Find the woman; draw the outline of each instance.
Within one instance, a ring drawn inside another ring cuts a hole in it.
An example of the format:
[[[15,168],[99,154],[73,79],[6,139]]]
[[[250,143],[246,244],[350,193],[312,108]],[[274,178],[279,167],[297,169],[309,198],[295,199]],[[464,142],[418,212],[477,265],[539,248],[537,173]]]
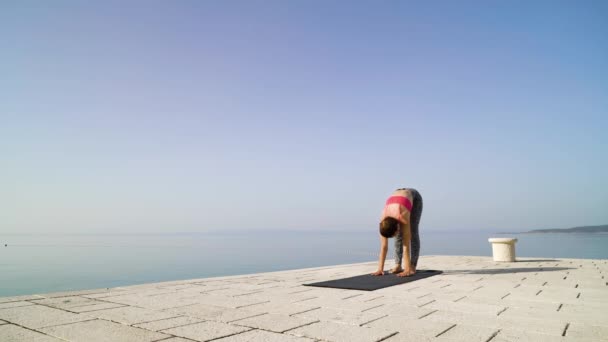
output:
[[[380,230],[381,249],[380,250],[378,270],[371,274],[379,276],[384,274],[384,264],[388,248],[388,238],[395,237],[395,267],[390,270],[391,273],[397,273],[397,276],[409,276],[415,274],[420,248],[419,230],[418,228],[422,211],[423,205],[422,197],[417,190],[409,188],[402,188],[395,191],[387,200],[381,217]],[[403,253],[405,249],[405,256]]]

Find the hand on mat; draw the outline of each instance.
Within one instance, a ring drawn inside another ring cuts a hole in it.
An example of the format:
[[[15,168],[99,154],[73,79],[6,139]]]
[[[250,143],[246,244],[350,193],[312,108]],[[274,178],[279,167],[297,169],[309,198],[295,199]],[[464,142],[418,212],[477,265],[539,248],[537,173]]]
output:
[[[376,276],[380,276],[384,275],[384,271],[383,270],[379,270],[375,272],[370,275]]]

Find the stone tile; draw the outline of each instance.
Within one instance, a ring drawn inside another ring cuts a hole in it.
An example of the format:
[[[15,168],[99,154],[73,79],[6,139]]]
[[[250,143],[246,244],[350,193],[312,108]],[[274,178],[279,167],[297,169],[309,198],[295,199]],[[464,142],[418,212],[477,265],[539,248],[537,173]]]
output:
[[[86,305],[82,306],[73,307],[69,308],[69,312],[70,311],[78,313],[83,313],[101,310],[109,309],[114,308],[125,307],[125,305],[121,304],[113,303],[99,302],[99,304]]]
[[[477,287],[473,287],[470,291],[464,294],[467,298],[474,299],[478,299],[474,302],[484,303],[485,300],[487,304],[488,303],[494,303],[500,300],[507,295],[511,296],[510,291],[513,287],[511,286],[507,288],[496,288],[492,286],[490,288],[487,284],[481,288]],[[466,301],[469,302],[470,300]]]
[[[124,295],[130,293],[134,293],[137,291],[128,291],[124,290],[114,289],[107,292],[102,293],[86,294],[80,296],[93,299],[100,298],[110,297]]]
[[[425,309],[436,310],[441,310],[463,312],[473,313],[488,314],[496,315],[507,307],[497,305],[487,304],[474,304],[470,303],[454,302],[436,301],[424,306]]]
[[[10,308],[19,307],[33,305],[35,304],[25,301],[14,301],[16,302],[12,302],[0,303],[0,310]]]
[[[405,317],[413,319],[416,319],[427,315],[434,311],[425,307],[418,307],[400,303],[390,303],[374,308],[364,311],[367,313]]]
[[[420,320],[425,321],[446,322],[453,324],[464,324],[497,329],[508,328],[515,330],[520,330],[556,336],[561,336],[567,322],[551,321],[545,321],[531,320],[519,317],[513,318],[506,318],[501,315],[499,316],[483,314],[477,314],[462,312],[455,312],[438,310]]]
[[[196,304],[192,305],[168,310],[166,311],[178,315],[185,315],[198,318],[205,320],[209,320],[226,323],[263,314],[266,313],[250,309],[248,307],[236,309],[204,304]]]
[[[318,320],[312,319],[300,317],[295,317],[276,314],[266,314],[243,319],[231,323],[232,324],[271,331],[279,333],[312,323]]]
[[[385,340],[382,340],[382,342],[439,342],[437,341],[446,342],[464,342],[461,340],[457,340],[445,338],[438,340],[438,338],[432,337],[428,337],[414,334],[410,333],[398,333],[392,336]]]
[[[268,301],[266,300],[260,300],[250,299],[246,297],[232,297],[213,295],[202,295],[197,298],[198,303],[227,307],[234,308],[239,308],[263,303]]]
[[[510,308],[499,316],[508,319],[512,319],[525,318],[531,321],[560,322],[573,322],[586,323],[590,325],[603,325],[607,323],[607,320],[604,315],[598,316],[596,312],[592,311],[588,312],[573,313],[557,312],[541,312],[534,310],[527,310],[516,308]]]
[[[194,340],[178,337],[171,337],[173,338],[165,339],[158,341],[159,342],[191,342]]]
[[[432,294],[431,292],[426,291],[419,293],[405,292],[397,294],[393,293],[389,295],[386,295],[381,298],[369,301],[363,302],[361,303],[375,307],[379,305],[390,306],[394,305],[414,307],[420,307],[425,305],[434,300],[435,301],[437,300]]]
[[[540,310],[550,312],[556,312],[559,306],[559,303],[551,302],[525,301],[512,299],[508,296],[502,299],[494,300],[489,300],[488,298],[472,297],[466,297],[458,302],[474,304],[498,304],[505,307],[514,308],[519,308]]]
[[[216,340],[214,342],[277,342],[310,342],[314,340],[306,338],[271,332],[260,330],[253,330],[250,331],[227,337]]]
[[[426,321],[442,321],[457,324],[468,324],[467,320],[475,325],[485,326],[489,326],[493,327],[499,325],[499,317],[495,315],[491,314],[484,314],[464,312],[447,311],[441,310],[438,310],[420,319]]]
[[[77,342],[105,342],[122,341],[143,342],[154,341],[170,337],[169,335],[137,328],[126,326],[125,325],[104,320],[93,320],[89,321],[50,327],[41,329],[45,333],[65,340]]]
[[[177,317],[160,320],[144,323],[134,325],[134,327],[137,327],[145,329],[154,331],[158,331],[173,328],[202,322],[203,320],[196,318],[184,316],[179,316],[181,317]]]
[[[69,310],[73,307],[103,303],[99,301],[93,299],[77,296],[63,296],[65,297],[53,298],[49,298],[34,300],[30,301],[33,303],[39,304],[56,308]]]
[[[124,324],[130,325],[175,317],[176,315],[171,313],[156,311],[134,307],[121,307],[117,308],[94,311],[83,314],[91,317],[100,318]]]
[[[150,300],[145,298],[145,297],[136,293],[122,293],[113,296],[103,297],[99,297],[104,301],[109,302],[126,305],[137,305],[141,303],[144,303]],[[89,296],[85,296],[85,298],[90,298]]]
[[[43,334],[39,332],[34,331],[10,324],[0,325],[0,341],[7,342],[19,342],[23,341],[40,342],[60,342],[61,340],[54,337]]]
[[[598,313],[604,312],[608,305],[600,305],[596,306],[587,304],[583,305],[563,304],[560,310],[561,313],[568,314],[593,313]],[[608,292],[606,295],[608,296]]]
[[[238,296],[242,296],[250,294],[257,293],[258,291],[247,290],[235,288],[224,288],[222,289],[212,289],[208,290],[204,289],[198,289],[197,292],[204,294],[208,294],[226,296],[233,297]]]
[[[0,303],[4,303],[20,301],[24,301],[45,298],[39,295],[25,295],[23,296],[1,297],[0,298]]]
[[[395,316],[388,316],[366,324],[364,326],[384,329],[385,330],[390,330],[397,331],[401,334],[413,335],[414,336],[434,337],[438,335],[454,325],[454,324],[441,321],[429,321],[421,319],[413,319],[405,317]]]
[[[501,329],[497,335],[490,342],[554,342],[563,340],[560,336],[548,335],[525,331],[519,330],[505,329]]]
[[[448,330],[444,333],[438,336],[437,341],[441,341],[447,339],[457,340],[471,342],[485,342],[490,340],[494,335],[498,333],[498,329],[475,326],[463,324],[460,324]]]
[[[140,307],[149,309],[160,310],[194,304],[201,302],[201,300],[194,295],[186,293],[177,293],[174,292],[170,293],[165,293],[152,295],[132,294],[103,298],[104,301],[121,304]]]
[[[270,313],[286,315],[292,315],[319,308],[318,306],[298,305],[292,305],[288,303],[280,302],[270,302],[238,309],[240,310],[244,309],[248,309],[255,312],[264,313]]]
[[[234,326],[251,315],[277,314],[283,317],[317,319],[323,321],[309,326],[333,323],[328,327],[338,326],[334,334],[347,334],[339,328],[387,329],[398,333],[386,339],[393,342],[410,340],[423,341],[430,339],[450,341],[459,331],[473,340],[485,334],[484,329],[496,329],[502,331],[491,341],[543,339],[548,336],[562,342],[598,340],[605,333],[603,327],[608,326],[604,313],[608,311],[608,289],[600,271],[608,272],[608,262],[596,260],[563,259],[547,262],[526,257],[527,262],[508,264],[493,263],[489,257],[425,256],[420,259],[421,267],[443,269],[443,275],[371,292],[306,287],[301,284],[312,279],[328,279],[351,276],[374,271],[375,262],[248,275],[147,284],[110,289],[58,293],[49,295],[0,298],[0,321],[4,314],[31,324],[49,319],[52,324],[57,324],[52,316],[57,313],[88,312],[84,314],[67,317],[91,317],[91,313],[123,308],[128,305],[154,312],[189,318],[145,318],[152,321],[147,328],[161,330],[178,328],[175,324],[200,325],[202,321],[233,322]],[[30,301],[36,301],[63,310],[35,313],[40,305],[20,306]],[[236,334],[227,338],[256,336],[260,333],[271,334],[257,330],[244,334]],[[569,267],[565,271],[547,272],[551,267]],[[383,317],[375,321],[361,322],[370,316]],[[451,328],[436,338],[438,328]],[[121,318],[127,325],[132,321],[129,316]],[[566,323],[570,324],[566,336],[562,336]],[[139,327],[149,323],[136,320]],[[96,298],[109,303],[97,303]],[[306,325],[292,330],[305,329]],[[473,326],[465,332],[465,326]]]
[[[329,308],[320,308],[318,309],[312,310],[302,313],[293,315],[292,317],[298,317],[311,319],[317,321],[323,321],[346,324],[354,325],[358,326],[371,321],[384,317],[385,315],[377,313],[361,312],[352,311]]]
[[[88,290],[66,291],[45,294],[41,295],[42,297],[47,298],[54,298],[70,296],[76,296],[85,295],[100,294],[107,293],[111,291],[111,289],[92,289]]]
[[[189,283],[185,284],[165,285],[161,285],[157,288],[176,290],[174,291],[189,290],[194,289],[198,291],[199,289],[200,291],[201,287],[195,284]]]
[[[30,306],[25,306],[0,310],[0,319],[29,328],[34,329],[50,326],[89,320],[90,318],[83,315],[72,313],[65,311],[40,305],[32,305]]]
[[[318,322],[288,331],[287,334],[301,337],[305,337],[335,342],[371,342],[381,340],[393,335],[396,334],[396,330],[392,329],[389,330],[381,328],[367,327],[360,327],[342,324],[327,322]]]
[[[357,311],[361,312],[376,307],[381,304],[374,303],[370,302],[357,302],[344,300],[337,298],[323,298],[320,297],[307,300],[293,303],[293,305],[299,306],[312,307],[323,307],[340,309],[347,310]]]
[[[237,326],[216,322],[207,321],[203,322],[164,330],[161,331],[163,332],[177,336],[191,339],[197,341],[206,341],[228,336],[251,330],[251,328]]]
[[[7,324],[8,324],[8,322],[0,320],[0,325]]]
[[[245,283],[234,283],[229,286],[232,288],[244,290],[251,291],[262,291],[279,288],[285,286],[284,282],[280,281],[274,281],[254,280],[256,281]],[[207,285],[202,288],[208,287]]]
[[[608,340],[608,314],[604,312],[604,321],[607,323],[603,326],[597,326],[585,324],[573,323],[569,326],[566,332],[566,336],[570,338],[579,339],[591,339],[599,341],[604,341]]]
[[[259,303],[266,302],[279,302],[289,304],[321,297],[320,295],[314,291],[307,291],[290,294],[288,293],[282,293],[278,294],[273,292],[273,289],[266,291],[257,293],[245,296],[237,297],[235,299],[245,298],[251,301],[255,301]]]

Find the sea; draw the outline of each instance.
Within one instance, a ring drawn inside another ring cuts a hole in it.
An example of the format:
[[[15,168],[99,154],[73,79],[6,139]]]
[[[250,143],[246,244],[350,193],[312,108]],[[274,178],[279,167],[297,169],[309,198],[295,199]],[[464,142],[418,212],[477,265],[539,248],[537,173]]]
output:
[[[0,234],[0,297],[89,289],[106,288],[146,283],[254,273],[372,261],[377,260],[379,241],[377,232],[263,231],[233,232],[118,235],[4,235]],[[608,233],[529,233],[503,234],[484,231],[463,231],[457,232],[421,231],[421,255],[454,255],[491,256],[490,237],[517,237],[516,253],[518,257],[608,259]],[[392,239],[386,266],[392,265]]]

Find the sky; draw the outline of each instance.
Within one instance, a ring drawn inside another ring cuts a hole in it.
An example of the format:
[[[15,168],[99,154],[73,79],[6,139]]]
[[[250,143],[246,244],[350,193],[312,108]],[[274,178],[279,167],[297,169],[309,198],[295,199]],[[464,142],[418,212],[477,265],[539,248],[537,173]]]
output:
[[[376,230],[384,201],[396,187],[417,188],[424,199],[421,231],[510,231],[608,224],[608,3],[604,1],[133,1],[6,1],[0,2],[0,233],[167,233],[217,230],[234,231],[265,229],[361,231]]]

